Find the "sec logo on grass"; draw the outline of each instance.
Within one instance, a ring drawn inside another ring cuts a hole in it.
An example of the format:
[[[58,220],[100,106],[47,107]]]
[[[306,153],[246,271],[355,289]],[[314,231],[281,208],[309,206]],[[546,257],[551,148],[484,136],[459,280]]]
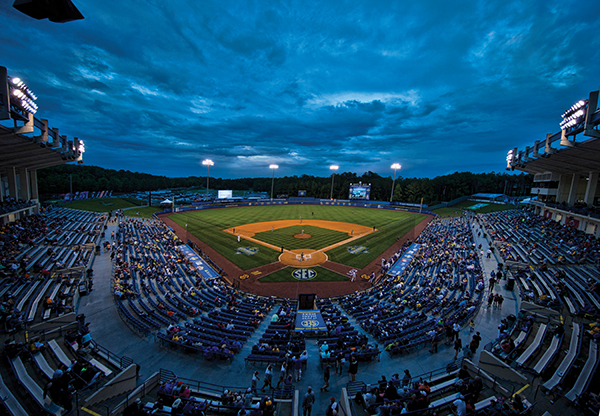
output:
[[[295,279],[300,280],[309,280],[313,279],[317,276],[317,272],[311,269],[307,269],[301,268],[303,269],[295,269],[292,273],[292,275]]]

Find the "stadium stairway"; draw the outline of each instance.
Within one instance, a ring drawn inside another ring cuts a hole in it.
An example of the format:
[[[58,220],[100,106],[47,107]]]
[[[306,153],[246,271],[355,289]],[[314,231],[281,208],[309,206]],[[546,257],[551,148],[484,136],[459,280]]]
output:
[[[372,337],[372,335],[365,331],[355,318],[351,315],[345,312],[344,308],[341,306],[340,302],[336,302],[336,306],[342,311],[342,316],[344,316],[348,319],[348,323],[350,323],[359,333],[361,335],[367,336],[369,340],[369,343],[373,343],[373,344],[377,343],[379,345],[379,349],[383,351],[384,345],[379,342],[379,341]]]

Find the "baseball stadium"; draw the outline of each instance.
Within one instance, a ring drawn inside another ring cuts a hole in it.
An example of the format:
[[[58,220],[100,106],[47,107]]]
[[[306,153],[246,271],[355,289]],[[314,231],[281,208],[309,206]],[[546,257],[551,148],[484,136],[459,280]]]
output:
[[[585,73],[570,62],[554,77],[537,68],[547,61],[556,61],[537,52],[518,50],[536,63],[526,77],[507,75],[508,66],[519,66],[490,46],[499,39],[506,48],[515,48],[526,36],[512,26],[490,28],[486,24],[464,57],[434,71],[452,79],[468,63],[486,76],[456,91],[437,84],[426,71],[410,77],[395,66],[388,75],[371,76],[382,60],[436,60],[457,39],[446,36],[441,43],[440,30],[432,34],[436,48],[431,55],[413,52],[403,33],[386,49],[383,40],[394,27],[424,30],[418,17],[402,26],[393,19],[414,13],[386,3],[375,28],[362,30],[371,6],[339,26],[329,21],[311,38],[303,36],[311,22],[327,14],[342,20],[347,4],[323,6],[298,22],[291,4],[264,11],[251,30],[235,37],[234,26],[245,27],[250,5],[201,4],[211,14],[196,22],[193,14],[167,9],[181,4],[108,4],[131,15],[117,21],[97,11],[91,30],[71,0],[16,1],[12,8],[0,5],[0,15],[15,17],[4,27],[3,51],[11,50],[11,60],[26,56],[24,75],[0,66],[0,336],[3,339],[2,364],[0,366],[0,416],[584,416],[600,415],[600,91],[566,93],[571,81]],[[507,122],[498,115],[509,99],[502,94],[519,90],[520,101],[529,101],[527,111],[510,117],[532,119],[547,111],[550,101],[572,106],[561,115],[560,131],[544,134],[522,126],[521,137],[537,136],[524,149],[507,149],[506,174],[468,172],[434,176],[448,166],[458,166],[468,158],[462,154],[491,155],[509,140],[487,140]],[[64,127],[91,136],[87,154],[83,140],[60,134],[55,121],[37,117],[37,95],[20,78],[45,73],[41,103],[58,112],[58,124],[76,119],[78,127]],[[398,162],[380,174],[371,170],[398,154],[414,167],[424,165],[417,153],[410,153],[427,135],[427,178],[397,178]],[[296,167],[332,175],[290,175],[275,193],[276,164],[269,165],[270,177],[257,177],[270,149]],[[163,166],[173,169],[206,168],[206,175],[180,178],[133,171],[138,166],[154,170],[151,154],[159,154]],[[425,78],[427,88],[400,87],[395,94],[365,92],[379,77],[388,85],[399,73],[414,82]],[[477,9],[476,23],[450,21],[450,10],[438,5],[423,7],[442,16],[444,35],[453,28],[480,25],[482,4]],[[521,97],[522,85],[509,82],[532,77],[544,92],[553,88],[543,102]],[[344,72],[356,72],[356,79],[329,93],[306,93],[302,86],[336,85]],[[344,177],[334,188],[338,164],[326,167],[339,151],[338,157],[354,158],[350,171],[369,170],[360,178],[355,172],[337,174]],[[256,35],[291,20],[302,35],[290,41],[274,29],[264,39]],[[230,158],[225,177],[210,177],[211,158]],[[342,59],[332,68],[325,62],[349,49],[361,62]],[[140,41],[154,39],[169,57],[157,56]],[[106,161],[106,166],[83,166],[84,154]],[[563,20],[552,4],[554,20],[544,17],[544,31]],[[332,25],[344,33],[330,41],[321,34]],[[31,35],[41,42],[57,43],[49,49],[36,43],[25,53]],[[111,42],[86,43],[108,32],[116,37]],[[74,52],[58,48],[64,41],[82,43]],[[319,157],[319,167],[297,151],[300,148]],[[295,63],[285,77],[270,70]],[[496,102],[489,102],[489,85],[498,84]],[[552,49],[571,40],[564,29]],[[499,74],[474,64],[486,58]],[[472,102],[486,109],[469,119]],[[186,67],[174,58],[182,44]],[[426,89],[435,89],[436,101],[424,99]],[[232,22],[223,29],[217,21],[226,14]],[[53,65],[68,61],[68,68],[52,73]],[[316,64],[299,70],[307,55]],[[474,137],[477,143],[458,142],[458,136]],[[71,103],[67,95],[78,91],[80,101]],[[455,157],[459,165],[435,166]],[[312,49],[316,45],[328,51],[324,58]],[[80,1],[89,10],[103,3]],[[250,72],[246,64],[267,61]],[[149,20],[156,12],[168,22]],[[364,45],[368,31],[377,41]],[[456,107],[453,95],[467,97]],[[295,19],[282,19],[287,7]]]

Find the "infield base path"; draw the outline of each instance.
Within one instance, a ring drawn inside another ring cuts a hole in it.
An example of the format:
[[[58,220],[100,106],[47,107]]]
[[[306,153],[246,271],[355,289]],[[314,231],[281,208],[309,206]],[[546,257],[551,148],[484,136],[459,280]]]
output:
[[[336,221],[316,220],[303,220],[280,220],[254,223],[242,225],[225,229],[224,231],[260,245],[279,251],[279,247],[269,243],[253,238],[255,234],[289,227],[302,224],[325,229],[329,229],[349,234],[348,239],[342,241],[318,250],[308,249],[299,249],[289,250],[283,249],[282,253],[279,257],[279,261],[286,265],[296,267],[312,267],[321,265],[329,260],[325,252],[332,249],[348,243],[378,230],[377,229],[357,224]]]

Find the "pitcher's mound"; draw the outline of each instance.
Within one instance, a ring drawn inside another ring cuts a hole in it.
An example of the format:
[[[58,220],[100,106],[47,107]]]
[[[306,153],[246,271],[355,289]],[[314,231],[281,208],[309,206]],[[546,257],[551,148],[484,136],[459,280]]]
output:
[[[294,238],[301,239],[306,239],[311,238],[311,235],[309,234],[298,234],[294,235]]]
[[[279,261],[284,264],[289,266],[298,267],[313,267],[321,264],[326,262],[328,258],[326,254],[322,252],[315,252],[315,250],[307,249],[294,249],[296,250],[287,251],[283,253],[279,256]]]

